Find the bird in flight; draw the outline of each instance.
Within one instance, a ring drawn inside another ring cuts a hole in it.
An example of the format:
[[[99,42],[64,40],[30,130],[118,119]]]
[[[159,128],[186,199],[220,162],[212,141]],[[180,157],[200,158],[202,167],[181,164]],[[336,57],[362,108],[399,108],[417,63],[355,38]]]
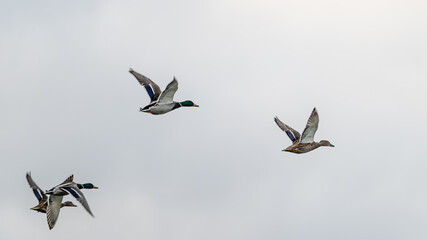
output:
[[[299,132],[280,121],[278,117],[275,117],[274,119],[279,128],[286,132],[286,133],[293,143],[292,145],[282,150],[299,154],[308,152],[313,150],[321,146],[336,147],[327,140],[322,140],[319,142],[314,142],[314,136],[318,128],[319,121],[319,117],[316,108],[314,108],[308,120],[305,128],[301,136]]]
[[[150,114],[157,115],[164,114],[178,108],[183,107],[200,107],[189,100],[178,102],[173,100],[175,94],[178,89],[178,82],[175,77],[167,86],[163,92],[162,92],[157,84],[147,77],[137,72],[130,68],[129,72],[131,73],[146,90],[151,100],[149,104],[143,108],[139,108],[141,112],[152,113]]]

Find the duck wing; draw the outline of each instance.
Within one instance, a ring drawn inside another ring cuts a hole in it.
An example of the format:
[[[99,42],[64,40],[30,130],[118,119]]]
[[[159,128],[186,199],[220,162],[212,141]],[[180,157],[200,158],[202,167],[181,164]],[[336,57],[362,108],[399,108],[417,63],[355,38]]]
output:
[[[62,189],[70,194],[74,197],[75,197],[77,201],[79,201],[89,214],[94,217],[94,216],[91,211],[86,199],[85,198],[82,192],[74,185],[75,186],[61,187],[61,189]]]
[[[68,177],[65,181],[60,184],[60,185],[63,184],[64,184],[68,183],[73,182],[73,175],[72,175]]]
[[[289,126],[280,121],[277,116],[274,119],[276,123],[283,132],[284,130],[293,143],[298,142],[300,139],[300,133]]]
[[[65,186],[67,186],[71,184],[71,186],[74,182],[73,181],[73,175],[72,175],[70,176],[66,179],[66,180],[59,184],[47,191],[48,194],[51,194],[54,190],[55,188],[59,188]]]
[[[60,210],[62,203],[63,196],[54,195],[50,195],[48,200],[48,204],[46,212],[47,220],[49,228],[50,229],[52,229],[55,225],[59,215]]]
[[[38,186],[33,180],[31,176],[31,172],[27,172],[26,176],[28,184],[29,184],[32,189],[34,194],[38,200],[39,202],[48,198],[47,196]]]
[[[161,91],[159,86],[150,79],[147,77],[135,71],[131,68],[130,68],[129,72],[133,75],[134,75],[140,84],[140,85],[144,86],[151,100],[151,102],[153,102],[157,101],[162,92]]]
[[[314,142],[314,136],[318,128],[319,121],[319,117],[316,108],[314,108],[308,120],[305,128],[302,134],[301,140],[300,143],[309,143]]]
[[[159,104],[172,103],[173,101],[174,95],[178,89],[178,83],[174,76],[174,79],[169,83],[165,89],[161,94],[158,101]]]

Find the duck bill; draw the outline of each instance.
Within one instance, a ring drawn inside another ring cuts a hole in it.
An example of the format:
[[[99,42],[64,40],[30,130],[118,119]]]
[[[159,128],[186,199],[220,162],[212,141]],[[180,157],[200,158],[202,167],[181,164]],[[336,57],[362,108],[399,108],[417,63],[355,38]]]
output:
[[[332,144],[328,145],[331,147],[335,147],[336,146]]]
[[[200,106],[196,104],[192,105],[195,107],[199,107]]]

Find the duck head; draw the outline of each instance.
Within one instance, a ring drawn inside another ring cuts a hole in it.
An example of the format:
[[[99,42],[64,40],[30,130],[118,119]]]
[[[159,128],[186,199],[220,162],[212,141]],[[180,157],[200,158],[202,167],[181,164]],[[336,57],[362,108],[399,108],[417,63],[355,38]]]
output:
[[[78,188],[81,189],[97,189],[99,188],[95,186],[91,183],[86,183],[82,184],[78,184]]]
[[[326,140],[322,140],[319,142],[321,146],[325,146],[334,147],[336,146],[332,144],[328,141]]]
[[[186,101],[180,102],[180,105],[184,107],[199,107],[199,105],[193,103],[192,101],[188,100]]]

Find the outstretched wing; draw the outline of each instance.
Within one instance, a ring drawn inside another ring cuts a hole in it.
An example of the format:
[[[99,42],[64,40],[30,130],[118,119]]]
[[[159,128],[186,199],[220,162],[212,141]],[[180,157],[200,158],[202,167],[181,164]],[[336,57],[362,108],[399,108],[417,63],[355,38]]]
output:
[[[319,117],[316,108],[314,108],[308,120],[305,128],[302,134],[302,135],[300,143],[310,143],[314,141],[314,136],[318,128],[319,121]]]
[[[50,229],[52,229],[55,225],[58,218],[62,202],[63,196],[60,196],[54,195],[53,194],[49,196],[48,204],[46,212],[47,220],[49,228]]]
[[[69,183],[73,183],[73,175],[72,175],[70,176],[66,179],[66,180],[59,184],[47,191],[48,194],[52,193],[52,192],[55,188],[65,186],[63,185],[67,186]]]
[[[40,203],[40,201],[48,198],[47,196],[38,186],[33,180],[31,176],[31,172],[27,172],[26,176],[27,180],[27,181],[32,189],[34,194],[38,200]]]
[[[172,103],[173,101],[174,95],[178,89],[178,83],[176,79],[174,78],[167,86],[160,96],[159,99],[158,103],[160,104],[167,103]]]
[[[72,175],[68,177],[65,181],[60,184],[61,185],[67,183],[73,182],[73,175]]]
[[[85,198],[82,192],[76,187],[63,187],[60,189],[62,189],[70,194],[74,197],[75,197],[77,201],[79,201],[82,205],[87,211],[90,215],[94,217],[94,216],[91,211],[86,199]]]
[[[300,133],[287,125],[280,121],[277,116],[274,119],[276,123],[282,130],[283,132],[284,130],[293,143],[298,142],[300,139]]]
[[[144,86],[151,100],[151,102],[157,101],[161,93],[159,86],[147,77],[135,71],[131,68],[130,68],[129,72],[135,76],[135,77],[142,86]]]

